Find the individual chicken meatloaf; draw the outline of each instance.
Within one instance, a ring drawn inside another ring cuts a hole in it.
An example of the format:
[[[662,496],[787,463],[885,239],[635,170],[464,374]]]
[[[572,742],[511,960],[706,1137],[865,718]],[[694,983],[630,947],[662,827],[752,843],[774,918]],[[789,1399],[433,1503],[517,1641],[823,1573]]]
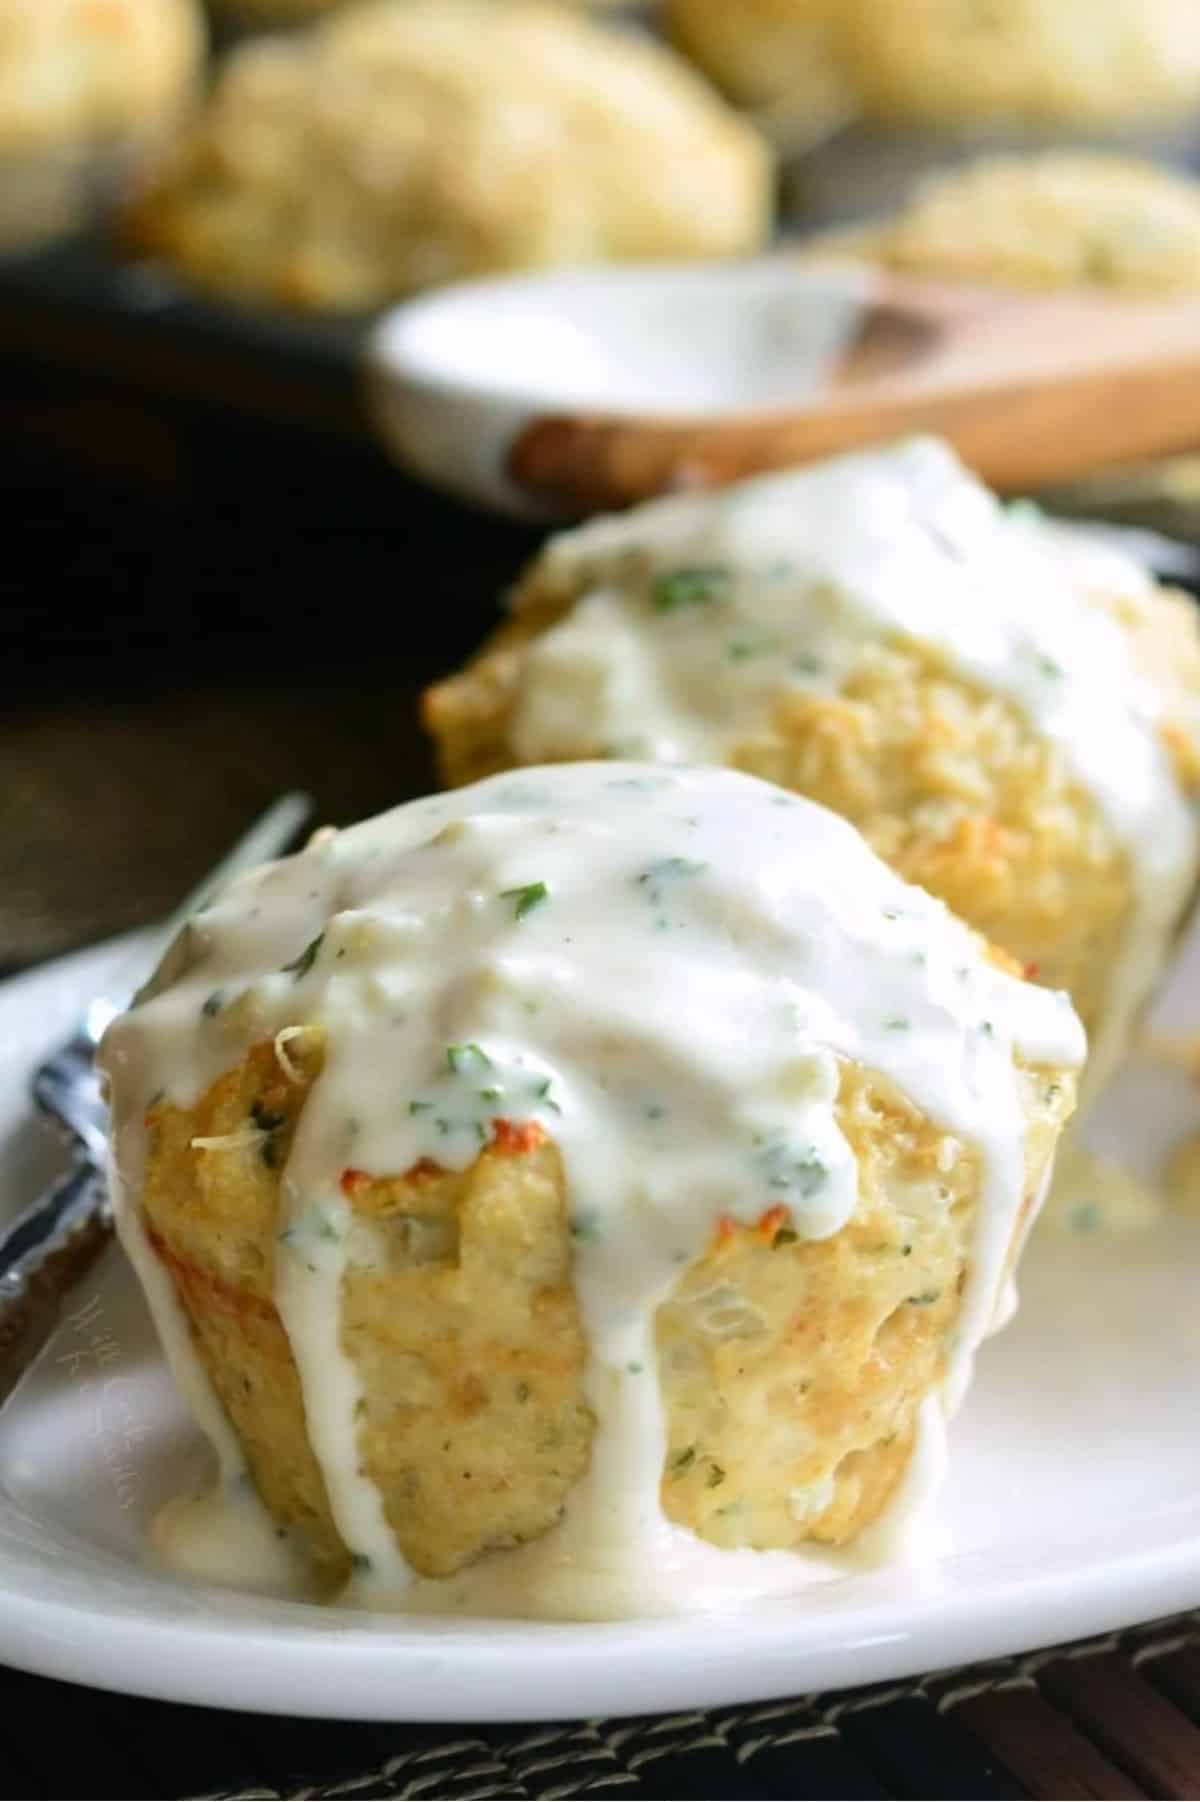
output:
[[[194,920],[136,1008],[111,1027],[102,1051],[115,1113],[120,1226],[190,1394],[207,1394],[228,1508],[263,1507],[323,1593],[347,1582],[384,1605],[462,1605],[559,1616],[636,1614],[803,1583],[814,1558],[867,1543],[916,1507],[980,1341],[992,1328],[1072,1102],[1084,1036],[1067,998],[1026,982],[933,899],[897,878],[835,814],[739,772],[607,764],[530,770],[396,809],[237,883]]]

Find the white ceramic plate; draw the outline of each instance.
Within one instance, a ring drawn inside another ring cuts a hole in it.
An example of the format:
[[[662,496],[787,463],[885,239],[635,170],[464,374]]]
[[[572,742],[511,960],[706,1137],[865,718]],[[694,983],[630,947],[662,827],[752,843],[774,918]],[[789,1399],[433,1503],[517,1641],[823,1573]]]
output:
[[[985,1351],[976,1387],[953,1433],[951,1476],[936,1525],[942,1550],[925,1564],[851,1578],[717,1617],[579,1625],[376,1617],[183,1585],[143,1561],[143,1527],[157,1504],[197,1473],[204,1454],[174,1398],[134,1286],[115,1253],[75,1295],[60,1333],[11,1399],[0,1423],[0,1658],[35,1671],[164,1698],[295,1714],[392,1720],[516,1720],[693,1708],[881,1680],[1062,1641],[1200,1604],[1200,1223],[1133,1237],[1035,1241],[1026,1269],[1018,1321]],[[24,1122],[24,1077],[35,1054],[65,1028],[81,998],[103,981],[114,953],[102,948],[0,988],[0,1204],[15,1208],[54,1164],[53,1141]]]

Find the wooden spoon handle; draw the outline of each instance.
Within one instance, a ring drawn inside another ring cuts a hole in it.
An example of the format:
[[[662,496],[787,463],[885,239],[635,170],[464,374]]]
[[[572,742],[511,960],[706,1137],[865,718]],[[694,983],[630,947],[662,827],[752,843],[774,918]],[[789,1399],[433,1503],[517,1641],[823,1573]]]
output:
[[[1200,301],[1124,301],[1085,293],[1039,297],[882,275],[857,337],[823,394],[808,405],[770,413],[689,420],[592,414],[541,416],[525,424],[507,458],[509,476],[535,499],[574,511],[619,508],[671,490],[720,486],[743,477],[922,430],[943,435],[984,479],[1003,493],[1070,480],[1118,463],[1200,447]]]

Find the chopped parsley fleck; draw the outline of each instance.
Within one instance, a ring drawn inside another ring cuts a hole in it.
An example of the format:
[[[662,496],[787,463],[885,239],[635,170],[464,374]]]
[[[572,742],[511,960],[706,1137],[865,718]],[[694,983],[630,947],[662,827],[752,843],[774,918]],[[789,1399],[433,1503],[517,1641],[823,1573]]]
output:
[[[706,1475],[706,1487],[711,1489],[719,1486],[725,1481],[726,1475],[725,1469],[715,1462],[711,1462]]]
[[[325,937],[324,932],[312,940],[295,960],[282,966],[282,973],[291,973],[297,982],[304,978],[314,965]]]
[[[908,1305],[917,1306],[927,1306],[936,1302],[940,1297],[941,1289],[930,1289],[918,1294],[907,1297]]]
[[[551,1095],[552,1080],[548,1078],[535,1087],[535,1096],[546,1108],[555,1113],[561,1115],[562,1109],[560,1105]]]
[[[252,1105],[250,1111],[251,1121],[263,1132],[270,1133],[286,1123],[286,1114],[274,1110],[268,1109],[261,1100],[256,1100]]]
[[[497,1101],[502,1098],[503,1090],[498,1087],[493,1086],[480,1090],[480,1099],[486,1100],[490,1102]]]
[[[780,1135],[774,1135],[759,1142],[755,1157],[770,1190],[798,1194],[801,1199],[811,1198],[822,1188],[828,1177],[828,1168],[811,1147],[799,1152]]]
[[[1039,655],[1037,659],[1038,666],[1042,674],[1048,678],[1054,679],[1062,677],[1063,671],[1062,666],[1055,660],[1049,656]]]
[[[994,1036],[995,1031],[994,1024],[990,1021],[986,1020],[981,1023],[980,1031],[985,1035],[990,1037]]]
[[[627,1364],[626,1368],[629,1374],[634,1375],[642,1374],[644,1369],[643,1363],[636,1361],[632,1361]]]
[[[541,881],[501,892],[501,898],[515,900],[515,917],[518,921],[522,920],[549,898],[550,890],[545,882]]]
[[[793,1229],[784,1227],[778,1230],[772,1241],[772,1249],[778,1249],[796,1243],[798,1239],[798,1235]]]
[[[449,1069],[456,1074],[460,1074],[485,1071],[493,1068],[492,1061],[477,1043],[451,1045],[447,1047],[447,1061]]]
[[[819,659],[809,653],[800,653],[792,659],[792,668],[798,673],[810,675],[816,675],[820,673],[822,667]]]
[[[1102,1213],[1098,1203],[1090,1202],[1076,1207],[1070,1211],[1068,1218],[1069,1227],[1072,1232],[1083,1235],[1090,1234],[1098,1229],[1102,1221]]]
[[[664,891],[678,882],[704,874],[708,867],[707,863],[690,860],[680,857],[668,857],[657,861],[636,877],[636,884],[642,888],[653,905],[661,905],[664,899]]]
[[[286,1124],[287,1117],[284,1113],[269,1109],[259,1099],[251,1105],[250,1116],[253,1123],[265,1136],[260,1147],[261,1162],[269,1169],[275,1169],[279,1162],[279,1149],[274,1135],[279,1128]]]
[[[909,1029],[910,1025],[909,1019],[905,1017],[890,1017],[883,1022],[885,1031],[894,1032],[905,1031]]]
[[[651,1104],[646,1107],[645,1112],[645,1118],[650,1121],[658,1121],[665,1117],[666,1109],[660,1104]]]
[[[571,1219],[570,1230],[572,1238],[585,1242],[597,1241],[602,1235],[603,1226],[599,1217],[593,1214],[583,1214]]]
[[[680,567],[659,577],[654,583],[651,596],[654,609],[662,614],[684,607],[707,604],[726,598],[731,586],[731,572],[727,567],[718,565],[698,566]]]
[[[529,1400],[531,1392],[528,1383],[521,1382],[516,1385],[515,1394],[517,1402],[523,1404]]]
[[[341,1233],[335,1220],[318,1208],[310,1208],[293,1223],[278,1235],[278,1242],[299,1253],[300,1248],[315,1239],[328,1243],[339,1243]],[[305,1260],[307,1268],[312,1272],[317,1267]]]
[[[694,1445],[690,1445],[672,1458],[669,1466],[671,1473],[674,1477],[679,1477],[685,1474],[695,1461],[696,1449]]]
[[[727,654],[730,661],[735,662],[745,661],[755,655],[756,647],[752,642],[744,640],[731,640],[727,648]]]
[[[415,1099],[409,1102],[409,1115],[414,1116],[431,1110],[433,1106],[433,1102],[425,1100]]]
[[[214,990],[206,999],[202,1005],[201,1011],[204,1018],[213,1018],[220,1012],[224,1002],[224,995],[222,990]]]
[[[317,1266],[302,1249],[311,1237],[310,1227],[303,1221],[285,1229],[277,1235],[278,1243],[286,1248],[303,1263],[304,1267],[312,1274],[317,1274]]]
[[[891,909],[883,909],[883,918],[893,922],[902,917],[899,910]]]
[[[354,1570],[362,1572],[369,1571],[372,1567],[372,1560],[368,1555],[356,1551],[352,1556],[352,1565]]]

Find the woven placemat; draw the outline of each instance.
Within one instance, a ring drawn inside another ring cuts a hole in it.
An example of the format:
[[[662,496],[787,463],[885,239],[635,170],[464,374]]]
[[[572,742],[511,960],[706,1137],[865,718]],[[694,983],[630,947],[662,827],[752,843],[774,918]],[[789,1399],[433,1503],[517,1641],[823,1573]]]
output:
[[[373,1798],[556,1798],[616,1795],[652,1798],[1120,1798],[1200,1796],[1200,1613],[1165,1623],[975,1668],[837,1695],[658,1718],[513,1728],[421,1728],[284,1720],[142,1702],[0,1670],[0,1707],[9,1726],[5,1795],[38,1797]],[[13,1722],[53,1722],[54,1734],[20,1735]]]

